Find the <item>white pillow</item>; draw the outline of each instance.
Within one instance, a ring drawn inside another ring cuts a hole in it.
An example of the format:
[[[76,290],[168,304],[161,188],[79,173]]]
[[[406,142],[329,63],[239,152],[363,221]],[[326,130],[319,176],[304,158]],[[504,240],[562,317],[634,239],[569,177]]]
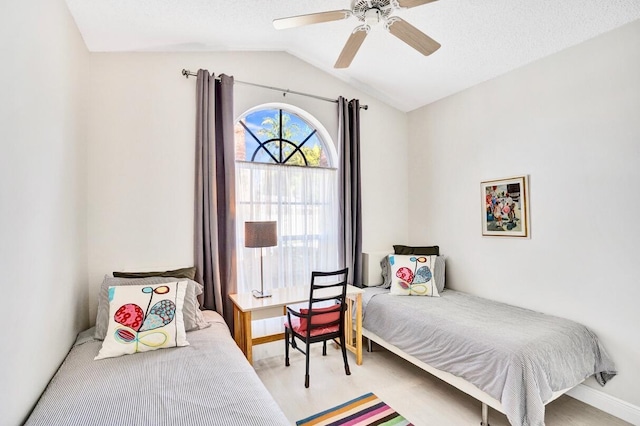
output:
[[[143,285],[152,286],[165,283],[180,281],[186,281],[187,283],[183,312],[186,331],[201,329],[205,328],[209,326],[202,316],[197,296],[203,293],[203,289],[202,285],[192,280],[166,277],[126,278],[115,278],[105,274],[98,296],[98,307],[97,311],[94,337],[102,341],[106,336],[109,319],[109,297],[108,289],[112,286],[120,286]]]
[[[445,269],[446,267],[445,256],[438,255],[435,262],[433,274],[438,293],[443,293],[445,286]],[[389,256],[394,256],[393,254],[386,256],[380,261],[381,273],[383,281],[381,287],[386,288],[390,288],[391,284],[391,269],[389,261]]]
[[[108,288],[109,308],[109,320],[107,332],[96,360],[158,349],[182,346],[188,346],[182,311],[188,281],[182,281],[153,285],[119,286],[112,286]]]
[[[391,279],[390,294],[395,295],[409,296],[410,295],[439,297],[438,289],[434,279],[435,274],[436,260],[437,256],[409,255],[388,255],[391,274]]]

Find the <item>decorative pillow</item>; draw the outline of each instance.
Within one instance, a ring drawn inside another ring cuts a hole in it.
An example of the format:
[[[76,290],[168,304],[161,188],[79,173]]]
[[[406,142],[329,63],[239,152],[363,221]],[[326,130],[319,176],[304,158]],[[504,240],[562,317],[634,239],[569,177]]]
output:
[[[105,275],[98,296],[98,306],[96,320],[94,337],[100,340],[104,339],[107,331],[109,320],[109,287],[113,286],[154,285],[172,282],[176,282],[177,278],[165,277],[133,278],[116,278]],[[202,329],[210,326],[205,320],[199,308],[199,304],[197,296],[203,292],[203,287],[198,283],[191,280],[187,280],[187,284],[184,302],[183,312],[185,327],[186,331]]]
[[[438,293],[443,293],[445,286],[445,269],[446,265],[445,260],[445,256],[436,256],[434,271],[432,271]],[[381,287],[386,288],[390,288],[392,280],[392,275],[389,257],[394,255],[387,255],[380,261],[381,273],[383,281]]]
[[[389,255],[389,259],[391,274],[391,281],[390,294],[395,295],[406,295],[429,296],[439,297],[438,289],[435,283],[434,273],[437,256],[423,256],[413,255],[409,256],[399,255]]]
[[[400,255],[428,255],[426,256],[432,255],[439,256],[439,246],[417,246],[393,245],[394,249],[394,253]]]
[[[196,271],[196,267],[195,266],[173,270],[156,272],[113,272],[113,276],[119,278],[136,278],[159,277],[186,278],[191,280],[195,280]]]
[[[109,302],[109,319],[108,330],[99,353],[94,359],[101,359],[171,347],[188,346],[182,312],[187,285],[186,281],[154,285],[120,286],[112,286],[108,288]]]

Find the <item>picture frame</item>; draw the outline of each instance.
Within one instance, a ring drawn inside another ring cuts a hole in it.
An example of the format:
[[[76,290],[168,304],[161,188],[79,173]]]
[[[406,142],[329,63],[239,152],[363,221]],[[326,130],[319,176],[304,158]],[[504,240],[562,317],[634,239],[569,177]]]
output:
[[[530,238],[529,202],[528,175],[507,178],[481,181],[482,217],[482,236],[488,236]]]

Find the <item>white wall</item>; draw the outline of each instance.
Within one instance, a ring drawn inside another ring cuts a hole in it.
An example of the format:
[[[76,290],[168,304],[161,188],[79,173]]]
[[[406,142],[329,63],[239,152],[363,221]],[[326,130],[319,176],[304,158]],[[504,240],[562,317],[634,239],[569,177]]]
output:
[[[0,15],[0,147],[0,264],[3,325],[0,332],[0,425],[14,425],[22,423],[67,353],[78,331],[88,326],[88,306],[86,267],[86,220],[85,151],[81,131],[80,79],[88,54],[63,0],[41,0],[25,2],[3,2]]]
[[[407,221],[394,222],[388,219],[390,214],[403,218],[407,216],[407,162],[408,120],[406,115],[351,88],[333,77],[285,53],[270,52],[244,53],[114,53],[92,54],[87,92],[90,100],[88,125],[89,247],[90,304],[92,320],[95,315],[97,290],[104,274],[119,269],[150,269],[193,265],[193,202],[195,118],[195,78],[185,79],[179,72],[185,67],[193,72],[203,67],[215,73],[226,73],[240,80],[336,98],[340,95],[359,99],[370,106],[369,111],[362,111],[363,243],[365,250],[378,250],[407,239]],[[333,104],[309,98],[241,85],[235,85],[235,116],[256,105],[269,102],[287,102],[314,114],[337,141],[337,106]],[[382,193],[387,204],[380,203]]]
[[[622,28],[410,113],[409,181],[413,184],[409,204],[409,233],[413,244],[438,244],[448,257],[448,287],[571,319],[587,325],[597,333],[617,365],[620,374],[602,389],[592,379],[588,385],[640,407],[640,360],[639,315],[640,287],[637,281],[638,247],[640,224],[635,215],[640,206],[640,104],[640,20]],[[480,182],[487,179],[529,174],[532,238],[527,240],[481,237],[481,207]]]

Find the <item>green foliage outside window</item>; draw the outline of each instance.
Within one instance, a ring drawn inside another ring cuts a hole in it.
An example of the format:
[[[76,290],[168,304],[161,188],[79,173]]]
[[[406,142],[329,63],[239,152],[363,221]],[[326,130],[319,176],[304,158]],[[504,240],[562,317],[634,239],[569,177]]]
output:
[[[236,130],[236,159],[245,161],[260,162],[313,167],[327,167],[328,165],[322,141],[314,128],[296,114],[280,109],[266,109],[252,112],[239,121],[241,127]]]

